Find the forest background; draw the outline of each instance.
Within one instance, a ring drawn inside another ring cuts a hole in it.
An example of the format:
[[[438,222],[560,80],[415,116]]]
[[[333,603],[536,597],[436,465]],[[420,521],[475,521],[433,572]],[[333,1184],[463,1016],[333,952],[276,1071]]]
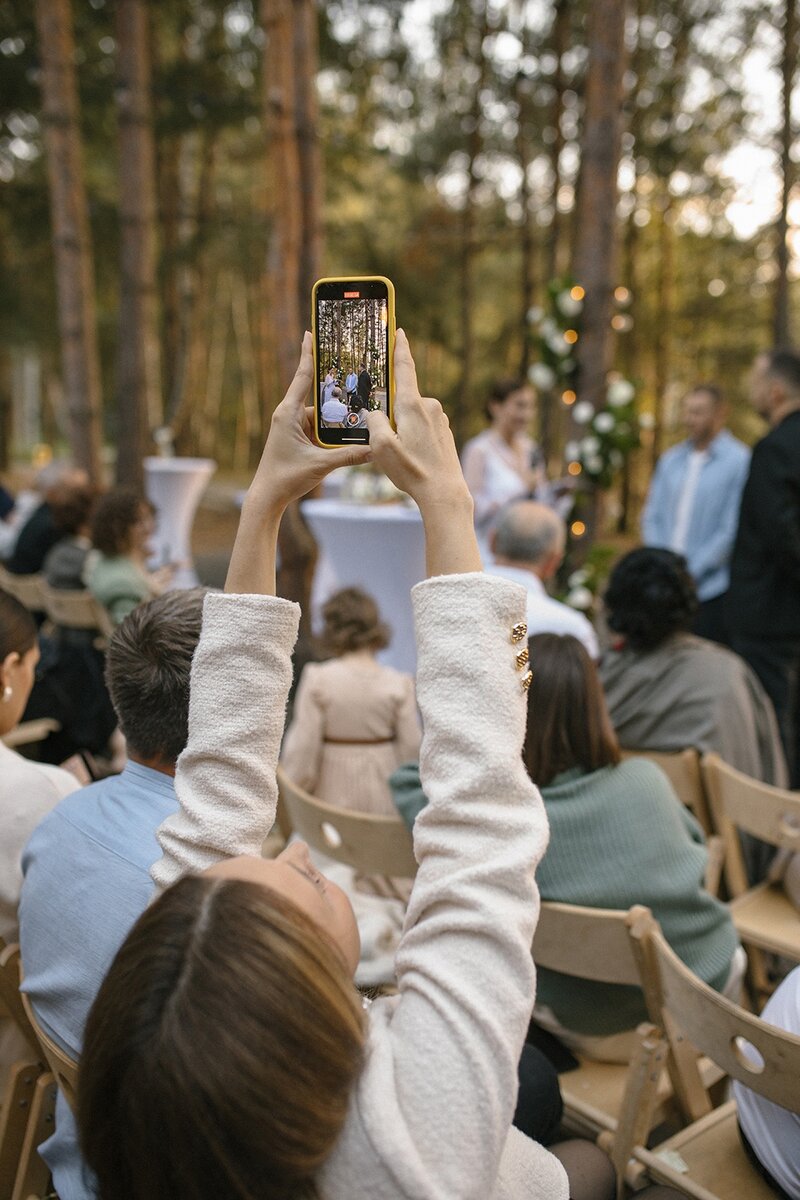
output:
[[[491,381],[552,363],[540,382],[539,422],[553,471],[588,475],[612,491],[611,515],[620,526],[630,525],[657,453],[676,436],[677,400],[695,380],[714,380],[731,395],[734,429],[752,442],[760,426],[747,407],[747,370],[757,350],[793,341],[797,284],[793,199],[798,151],[793,106],[798,38],[795,0],[360,0],[263,0],[36,0],[0,0],[0,470],[46,446],[69,450],[93,472],[136,483],[143,455],[173,441],[179,453],[212,455],[224,470],[243,472],[253,462],[296,356],[316,275],[348,273],[388,274],[396,284],[398,319],[409,333],[425,391],[442,397],[460,442],[479,430]],[[633,385],[623,413],[632,433],[593,476],[574,417],[585,397],[599,414],[607,404],[606,387],[621,380]],[[584,313],[558,309],[559,296],[585,294]],[[553,357],[552,316],[569,344]]]

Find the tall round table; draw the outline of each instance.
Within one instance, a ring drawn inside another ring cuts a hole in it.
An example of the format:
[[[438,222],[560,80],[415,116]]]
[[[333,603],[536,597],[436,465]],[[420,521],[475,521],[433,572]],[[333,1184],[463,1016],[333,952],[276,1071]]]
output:
[[[334,591],[347,586],[359,586],[374,597],[384,620],[392,629],[392,643],[378,655],[383,663],[412,674],[416,672],[416,652],[410,592],[414,585],[426,577],[423,527],[418,509],[404,504],[357,504],[328,499],[304,501],[302,511],[319,545],[321,553],[312,594],[312,608],[315,619],[322,604]]]
[[[196,587],[198,580],[191,553],[191,530],[196,511],[201,497],[217,466],[216,462],[210,459],[183,457],[146,457],[144,461],[146,495],[156,508],[156,530],[152,540],[154,565],[177,564],[171,586],[177,588]]]

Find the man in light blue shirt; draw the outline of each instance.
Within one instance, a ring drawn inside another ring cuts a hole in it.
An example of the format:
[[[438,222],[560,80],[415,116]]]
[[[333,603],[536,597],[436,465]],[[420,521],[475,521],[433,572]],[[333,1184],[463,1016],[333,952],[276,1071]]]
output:
[[[108,650],[106,674],[112,700],[127,744],[129,762],[123,773],[77,791],[56,806],[35,831],[23,853],[23,884],[20,905],[20,942],[25,975],[24,988],[44,1029],[74,1058],[80,1058],[85,1020],[111,961],[132,926],[150,902],[153,888],[148,869],[161,856],[155,831],[178,807],[174,786],[175,764],[187,740],[190,668],[201,630],[203,589],[169,593],[135,609],[114,632]],[[50,1168],[60,1200],[85,1200],[96,1195],[95,1183],[80,1157],[76,1126],[69,1105],[58,1093],[55,1134],[43,1145],[41,1153]]]
[[[684,555],[697,587],[700,606],[693,629],[696,634],[729,645],[724,616],[724,595],[729,585],[729,566],[736,533],[741,497],[749,468],[750,450],[725,429],[727,406],[722,393],[715,385],[703,384],[690,391],[683,401],[683,418],[689,437],[663,454],[658,462],[642,516],[642,536],[646,545],[669,549]]]

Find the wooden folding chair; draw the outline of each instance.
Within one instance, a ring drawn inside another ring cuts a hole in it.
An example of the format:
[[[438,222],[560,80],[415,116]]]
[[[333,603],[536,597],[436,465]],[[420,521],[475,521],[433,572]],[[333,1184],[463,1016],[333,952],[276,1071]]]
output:
[[[88,590],[66,590],[54,589],[43,582],[42,593],[45,611],[50,621],[58,627],[78,630],[95,631],[101,638],[106,639],[114,632],[114,626],[106,610]]]
[[[290,780],[280,766],[277,775],[281,803],[292,829],[313,848],[333,859],[351,866],[362,875],[413,878],[417,870],[411,835],[401,818],[352,811],[329,804],[312,796]]]
[[[638,933],[657,984],[661,1012],[660,1029],[644,1030],[643,1046],[664,1045],[681,1053],[687,1043],[707,1056],[727,1074],[768,1099],[792,1112],[800,1112],[800,1038],[771,1026],[714,991],[694,975],[671,950],[658,929],[650,928]],[[644,1173],[655,1182],[669,1185],[697,1200],[774,1200],[774,1193],[750,1164],[738,1136],[735,1100],[713,1109],[692,1055],[683,1055],[681,1068],[686,1074],[686,1083],[697,1096],[705,1095],[705,1114],[652,1151],[645,1148],[642,1137],[631,1140],[631,1125],[620,1124],[610,1150],[619,1178],[619,1200],[623,1197],[623,1177],[633,1186],[641,1184]],[[646,1113],[652,1105],[655,1085],[651,1070],[632,1074],[625,1104],[628,1113]],[[747,1043],[757,1050],[760,1060],[748,1056]]]
[[[72,1109],[76,1109],[78,1065],[44,1030],[36,1017],[27,995],[21,992],[22,1006],[32,1029],[41,1046],[43,1054],[59,1088]]]
[[[707,836],[713,835],[715,831],[701,768],[699,752],[692,748],[672,752],[623,748],[622,755],[624,759],[635,757],[647,759],[659,766],[669,779],[679,799],[693,813]]]
[[[47,1069],[43,1050],[27,1017],[19,990],[20,976],[19,946],[3,945],[0,955],[0,1011],[15,1022],[27,1041],[31,1053],[10,1068],[2,1109],[0,1113],[0,1200],[28,1200],[44,1196],[49,1188],[49,1171],[38,1153],[38,1146],[53,1133],[55,1114],[56,1086],[54,1077]]]
[[[532,952],[537,968],[545,968],[584,980],[643,988],[650,1012],[652,991],[649,979],[643,975],[640,941],[632,941],[632,929],[647,929],[655,923],[650,910],[638,905],[627,911],[597,909],[546,901],[542,904]],[[580,1067],[559,1077],[564,1105],[564,1123],[572,1132],[595,1138],[601,1131],[616,1128],[626,1089],[629,1065],[595,1061],[584,1055],[576,1054]],[[659,1083],[659,1118],[669,1108],[673,1092],[668,1075],[661,1071]]]
[[[34,744],[45,739],[50,733],[58,731],[61,727],[60,722],[51,718],[39,718],[34,720],[21,723],[0,739],[7,747],[14,748],[20,746]]]
[[[800,962],[800,916],[780,885],[766,882],[749,887],[738,831],[745,832],[773,845],[794,852],[800,851],[800,793],[783,790],[757,781],[728,766],[715,753],[703,756],[702,768],[716,824],[724,843],[724,874],[731,901],[731,914],[740,937],[748,952],[751,983],[758,1006],[758,996],[771,990],[760,951],[766,951]]]
[[[44,612],[43,580],[41,574],[23,575],[15,575],[0,565],[0,587],[14,597],[31,612]]]

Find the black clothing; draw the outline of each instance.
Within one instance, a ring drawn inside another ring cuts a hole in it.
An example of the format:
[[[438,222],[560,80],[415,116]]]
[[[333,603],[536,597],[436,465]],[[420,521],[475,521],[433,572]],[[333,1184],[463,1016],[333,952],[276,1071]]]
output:
[[[700,603],[691,627],[691,632],[698,636],[715,642],[731,649],[731,639],[727,624],[725,612],[726,608],[725,593]]]
[[[11,573],[21,575],[38,574],[42,569],[47,552],[65,535],[54,526],[51,509],[45,501],[31,515],[20,531],[13,553],[4,564]]]
[[[359,398],[362,402],[362,407],[368,407],[368,402],[372,389],[372,380],[368,370],[364,370],[359,373],[357,388]]]
[[[738,529],[731,565],[731,578],[726,605],[726,615],[733,647],[756,672],[775,707],[793,787],[800,787],[800,410],[788,414],[754,449],[748,479],[743,492]]]
[[[800,410],[789,414],[754,447],[748,478],[742,496],[738,529],[731,562],[731,577],[727,600],[728,621],[733,635],[761,638],[800,638]]]

